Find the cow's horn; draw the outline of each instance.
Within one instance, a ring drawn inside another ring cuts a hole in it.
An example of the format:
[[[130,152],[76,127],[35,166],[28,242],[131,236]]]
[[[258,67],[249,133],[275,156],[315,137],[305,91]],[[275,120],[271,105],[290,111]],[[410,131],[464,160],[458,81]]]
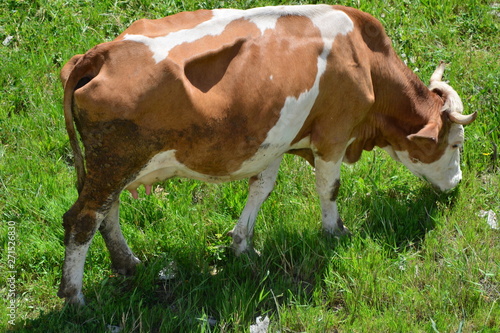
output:
[[[477,112],[468,115],[464,115],[458,112],[454,111],[449,111],[448,114],[450,121],[457,124],[463,125],[467,125],[471,123],[475,120],[477,116]]]
[[[445,64],[442,60],[440,63],[433,74],[430,79],[430,83],[432,84],[434,82],[438,82],[442,80],[442,77],[444,72],[445,66]]]

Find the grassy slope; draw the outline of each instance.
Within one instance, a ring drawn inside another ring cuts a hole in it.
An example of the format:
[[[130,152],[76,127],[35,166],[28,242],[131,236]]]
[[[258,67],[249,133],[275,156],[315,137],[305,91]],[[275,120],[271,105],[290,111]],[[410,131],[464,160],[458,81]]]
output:
[[[480,111],[479,119],[467,129],[463,167],[465,180],[451,195],[439,195],[380,151],[368,152],[356,166],[344,169],[339,204],[342,216],[355,235],[339,242],[321,234],[319,205],[314,190],[314,173],[304,162],[288,157],[283,164],[275,192],[264,205],[257,222],[255,243],[263,255],[259,258],[234,258],[227,247],[231,241],[223,235],[234,225],[246,199],[246,182],[215,185],[176,179],[160,185],[155,195],[135,201],[127,194],[122,195],[122,226],[132,248],[146,264],[133,279],[116,278],[109,269],[109,260],[101,237],[97,235],[88,255],[84,285],[89,306],[81,311],[68,310],[56,296],[63,255],[61,216],[76,199],[71,155],[63,124],[61,101],[62,91],[57,78],[60,68],[67,59],[117,35],[136,19],[160,17],[183,10],[229,6],[242,8],[282,3],[278,1],[89,1],[83,0],[49,1],[5,0],[0,5],[0,39],[15,36],[9,46],[0,45],[0,207],[2,249],[7,252],[7,221],[16,221],[17,318],[13,331],[105,331],[108,325],[121,326],[126,331],[246,331],[257,315],[269,314],[273,331],[344,332],[497,332],[500,325],[500,233],[489,228],[477,212],[491,209],[500,214],[498,156],[500,116],[499,13],[487,1],[460,1],[410,0],[398,1],[339,1],[371,13],[382,21],[400,56],[426,81],[441,58],[451,64],[445,75],[463,98],[467,112]],[[175,261],[175,278],[163,284],[157,278],[159,270]],[[8,329],[6,305],[1,304],[0,330]],[[0,274],[0,291],[6,295],[6,274]],[[206,323],[209,316],[217,320],[214,328]],[[9,270],[2,255],[2,273]]]

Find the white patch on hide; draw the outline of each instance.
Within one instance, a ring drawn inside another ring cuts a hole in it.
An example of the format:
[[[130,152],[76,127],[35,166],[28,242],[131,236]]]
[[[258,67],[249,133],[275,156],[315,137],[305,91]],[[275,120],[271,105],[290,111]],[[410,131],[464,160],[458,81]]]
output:
[[[441,191],[445,192],[454,188],[460,181],[462,177],[462,173],[460,167],[460,160],[459,149],[455,149],[448,147],[442,157],[436,161],[428,164],[412,160],[407,151],[395,151],[399,160],[415,175],[429,182],[440,189]]]

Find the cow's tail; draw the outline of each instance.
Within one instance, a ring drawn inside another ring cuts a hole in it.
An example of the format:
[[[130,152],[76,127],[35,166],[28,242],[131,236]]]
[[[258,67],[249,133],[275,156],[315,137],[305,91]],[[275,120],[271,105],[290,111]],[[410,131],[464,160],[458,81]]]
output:
[[[75,168],[77,173],[77,192],[81,194],[86,176],[86,171],[82,151],[79,143],[74,121],[74,107],[73,98],[75,90],[89,82],[92,78],[96,76],[103,64],[102,57],[94,49],[83,55],[76,55],[68,61],[61,71],[60,78],[64,88],[64,97],[63,101],[65,122],[65,126],[68,134],[71,147],[73,152]]]

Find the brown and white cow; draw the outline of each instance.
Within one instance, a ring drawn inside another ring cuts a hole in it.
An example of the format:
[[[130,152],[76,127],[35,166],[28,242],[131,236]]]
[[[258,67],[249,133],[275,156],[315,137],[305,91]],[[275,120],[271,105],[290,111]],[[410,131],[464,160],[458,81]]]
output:
[[[354,164],[364,150],[382,147],[395,159],[405,164],[414,173],[445,192],[457,185],[461,178],[459,150],[463,142],[463,125],[471,123],[477,115],[463,116],[461,99],[449,85],[441,81],[444,65],[438,67],[428,88],[398,58],[381,24],[371,16],[355,9],[338,6],[308,5],[258,8],[247,10],[222,9],[186,12],[156,20],[139,20],[113,41],[98,45],[83,55],[75,55],[62,69],[66,126],[74,153],[78,179],[79,198],[64,216],[66,253],[59,295],[71,303],[83,303],[82,281],[85,256],[95,232],[100,230],[110,252],[114,269],[123,274],[131,274],[139,261],[128,247],[119,227],[119,195],[127,189],[137,198],[137,187],[144,185],[148,194],[153,183],[177,176],[213,182],[250,178],[248,201],[237,224],[231,233],[236,254],[250,250],[254,224],[258,210],[273,188],[283,154],[292,153],[306,158],[316,169],[316,183],[321,203],[323,228],[330,233],[343,234],[346,230],[339,216],[336,203],[342,161]],[[83,158],[77,139],[75,123],[86,151]]]

